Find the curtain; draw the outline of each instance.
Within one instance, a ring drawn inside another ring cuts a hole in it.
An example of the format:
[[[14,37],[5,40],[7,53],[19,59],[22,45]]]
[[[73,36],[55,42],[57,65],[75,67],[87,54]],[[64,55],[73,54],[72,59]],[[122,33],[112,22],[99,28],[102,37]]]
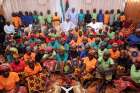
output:
[[[3,3],[3,0],[0,0],[0,7]]]
[[[69,0],[70,2],[70,7],[74,7],[79,10],[79,9],[90,10],[92,11],[94,7],[95,8],[98,10],[101,9],[106,10],[115,9],[113,10],[121,9],[119,10],[124,10],[125,6],[125,0],[89,0],[88,2],[85,0]],[[90,2],[92,3],[87,3]]]
[[[60,4],[60,0],[4,0],[3,5],[4,10],[6,18],[10,20],[11,18],[11,13],[14,12],[18,12],[19,10],[24,11],[32,11],[37,10],[39,12],[43,12],[45,16],[46,14],[46,12],[49,8],[52,12],[53,15],[55,11],[58,12],[58,13],[61,17],[62,15]],[[116,9],[114,10],[119,9],[124,10],[125,6],[125,0],[88,0],[92,3],[89,3],[85,0],[69,0],[69,4],[70,8],[75,7],[77,11],[82,8],[82,9],[87,10],[87,9],[92,11],[94,7],[95,8],[98,10],[101,9],[105,10]],[[65,2],[65,0],[62,1]]]

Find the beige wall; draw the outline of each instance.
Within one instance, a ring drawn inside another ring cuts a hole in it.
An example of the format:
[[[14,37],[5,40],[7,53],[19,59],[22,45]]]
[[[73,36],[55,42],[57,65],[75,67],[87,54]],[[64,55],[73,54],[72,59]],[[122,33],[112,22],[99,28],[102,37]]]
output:
[[[24,11],[29,10],[27,11],[31,11],[35,10],[44,12],[45,15],[47,10],[47,9],[51,9],[52,12],[55,12],[56,11],[62,16],[60,5],[60,0],[4,0],[3,7],[4,5],[4,9],[6,16],[6,18],[10,19],[11,16],[11,12],[15,11],[15,12],[20,10]],[[88,9],[92,11],[93,9],[94,8],[106,10],[107,9],[116,9],[114,10],[119,9],[124,10],[125,4],[125,0],[91,0],[91,3],[86,3],[86,0],[69,0],[70,6],[70,8],[74,7],[75,8],[78,10],[82,8],[82,9],[86,10]],[[39,4],[39,2],[46,2],[43,4]],[[64,1],[66,0],[62,0]]]
[[[3,7],[0,5],[0,15],[4,15]]]

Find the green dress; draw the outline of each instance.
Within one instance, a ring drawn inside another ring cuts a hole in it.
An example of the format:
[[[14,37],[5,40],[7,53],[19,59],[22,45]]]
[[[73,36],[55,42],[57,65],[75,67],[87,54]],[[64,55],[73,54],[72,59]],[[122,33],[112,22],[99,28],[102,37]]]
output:
[[[131,68],[130,77],[131,75],[132,80],[139,84],[140,84],[140,70],[137,70],[135,65],[132,65]]]
[[[110,71],[110,66],[114,65],[114,63],[113,59],[109,58],[106,62],[103,58],[104,57],[100,57],[98,60],[97,70],[96,74],[96,78],[105,78],[105,80],[112,80],[113,72],[114,71]]]

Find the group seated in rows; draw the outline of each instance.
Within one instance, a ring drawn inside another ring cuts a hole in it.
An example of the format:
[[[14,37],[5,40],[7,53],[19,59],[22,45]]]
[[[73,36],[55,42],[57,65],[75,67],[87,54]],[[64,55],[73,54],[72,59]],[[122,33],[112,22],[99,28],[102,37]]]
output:
[[[67,77],[60,84],[62,87],[64,82],[70,85],[72,82],[71,80],[77,81],[81,84],[84,89],[86,89],[95,83],[96,87],[96,93],[105,93],[107,86],[111,85],[116,93],[121,93],[127,91],[131,89],[137,93],[139,93],[140,89],[140,30],[132,21],[127,19],[124,13],[117,9],[117,13],[114,13],[114,10],[102,12],[101,9],[98,14],[94,8],[92,15],[88,10],[84,13],[82,8],[78,14],[73,7],[70,11],[66,12],[65,19],[66,20],[62,21],[60,16],[58,16],[56,11],[53,17],[50,10],[47,11],[47,16],[44,16],[42,12],[39,15],[37,11],[31,12],[24,12],[12,13],[12,17],[11,21],[6,23],[3,27],[3,32],[5,32],[2,44],[1,43],[0,68],[0,93],[19,93],[16,91],[22,91],[21,86],[30,93],[43,93],[48,90],[49,85],[53,82],[51,80],[53,76],[57,75],[62,78]],[[97,29],[95,29],[98,22],[103,24]],[[92,26],[88,26],[89,23]]]

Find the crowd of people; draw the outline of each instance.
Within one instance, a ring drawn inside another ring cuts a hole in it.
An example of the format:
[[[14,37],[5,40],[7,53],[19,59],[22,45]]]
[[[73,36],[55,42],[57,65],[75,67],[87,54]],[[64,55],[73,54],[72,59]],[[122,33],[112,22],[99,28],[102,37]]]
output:
[[[0,15],[0,93],[27,93],[27,91],[30,93],[47,93],[49,85],[52,83],[51,78],[57,75],[61,77],[64,82],[59,84],[62,86],[67,85],[71,86],[72,80],[79,82],[85,90],[92,85],[96,85],[96,93],[105,93],[107,86],[111,85],[116,93],[126,93],[131,90],[134,93],[140,93],[140,29],[132,21],[127,19],[123,11],[118,10],[116,11],[112,10],[103,12],[102,10],[97,11],[94,8],[92,14],[88,9],[85,14],[84,9],[80,9],[79,13],[76,12],[74,8],[67,10],[64,22],[61,17],[55,11],[54,16],[49,9],[46,16],[41,12],[39,14],[37,11],[31,12],[27,12],[23,13],[22,11],[12,13],[11,21],[6,21],[4,16]],[[96,29],[96,24],[103,24],[97,28]],[[52,88],[53,91],[49,93],[54,93]]]

